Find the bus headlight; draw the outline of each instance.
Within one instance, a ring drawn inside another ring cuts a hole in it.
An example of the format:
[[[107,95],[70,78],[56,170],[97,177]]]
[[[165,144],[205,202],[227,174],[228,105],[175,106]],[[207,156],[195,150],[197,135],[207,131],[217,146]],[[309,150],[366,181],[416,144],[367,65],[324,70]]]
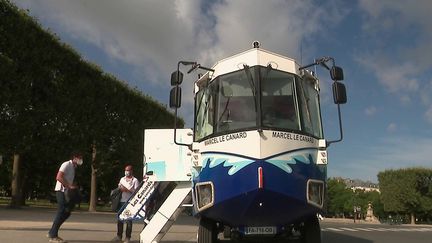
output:
[[[307,199],[308,203],[312,204],[320,208],[324,207],[323,206],[324,194],[324,182],[319,180],[308,180],[307,185]]]
[[[200,211],[210,207],[214,204],[214,187],[212,182],[204,182],[202,183],[197,183],[195,187],[197,199],[197,207],[198,211]]]

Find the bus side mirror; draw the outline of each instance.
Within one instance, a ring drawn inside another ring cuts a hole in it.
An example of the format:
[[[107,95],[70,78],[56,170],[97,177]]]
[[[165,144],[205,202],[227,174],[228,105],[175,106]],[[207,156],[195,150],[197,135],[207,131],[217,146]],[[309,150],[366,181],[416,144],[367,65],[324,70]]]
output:
[[[336,81],[340,81],[344,79],[343,70],[342,68],[337,66],[333,66],[330,71],[330,75],[332,80]]]
[[[180,108],[181,104],[181,87],[177,86],[175,87],[173,87],[170,92],[170,108]]]
[[[332,85],[333,93],[334,103],[337,104],[344,104],[347,102],[346,89],[344,84],[336,81],[334,82],[333,83],[333,87]]]
[[[171,74],[171,86],[181,85],[180,84],[182,83],[183,79],[183,73],[179,71],[176,71]]]

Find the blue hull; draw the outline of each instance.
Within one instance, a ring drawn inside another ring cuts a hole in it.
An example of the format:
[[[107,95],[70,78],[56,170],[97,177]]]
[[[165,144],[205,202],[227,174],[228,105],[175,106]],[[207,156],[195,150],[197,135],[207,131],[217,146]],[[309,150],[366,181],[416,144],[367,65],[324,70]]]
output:
[[[207,217],[231,226],[260,226],[283,225],[295,223],[322,210],[320,208],[308,203],[306,197],[307,180],[312,179],[325,182],[326,176],[326,167],[316,165],[312,156],[306,156],[306,160],[296,159],[282,163],[288,165],[288,169],[279,163],[272,163],[271,159],[259,160],[251,160],[247,165],[232,173],[232,163],[216,163],[216,166],[210,166],[211,159],[209,159],[199,175],[194,179],[194,183],[210,181],[214,184],[214,202],[213,206],[200,212],[201,216]],[[262,169],[262,184],[259,188],[258,169],[260,166]],[[218,154],[219,159],[225,155]]]

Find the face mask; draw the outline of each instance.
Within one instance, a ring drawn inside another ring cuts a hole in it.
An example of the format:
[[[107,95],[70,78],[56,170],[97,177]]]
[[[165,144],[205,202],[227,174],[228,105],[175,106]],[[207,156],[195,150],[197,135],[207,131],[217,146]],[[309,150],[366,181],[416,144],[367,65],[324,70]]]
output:
[[[77,159],[76,162],[77,165],[81,166],[83,164],[83,160],[81,159]]]
[[[125,176],[130,176],[131,174],[131,172],[129,171],[125,171]]]

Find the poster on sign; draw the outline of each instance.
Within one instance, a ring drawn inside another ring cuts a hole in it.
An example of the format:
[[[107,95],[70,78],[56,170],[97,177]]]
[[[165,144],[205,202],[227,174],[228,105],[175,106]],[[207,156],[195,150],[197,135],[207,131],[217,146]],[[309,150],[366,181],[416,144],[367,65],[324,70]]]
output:
[[[118,219],[122,221],[133,220],[133,221],[138,220],[143,220],[146,216],[146,208],[156,188],[157,188],[158,182],[149,180],[147,176],[141,184],[139,188],[129,199],[120,210],[118,213]]]

